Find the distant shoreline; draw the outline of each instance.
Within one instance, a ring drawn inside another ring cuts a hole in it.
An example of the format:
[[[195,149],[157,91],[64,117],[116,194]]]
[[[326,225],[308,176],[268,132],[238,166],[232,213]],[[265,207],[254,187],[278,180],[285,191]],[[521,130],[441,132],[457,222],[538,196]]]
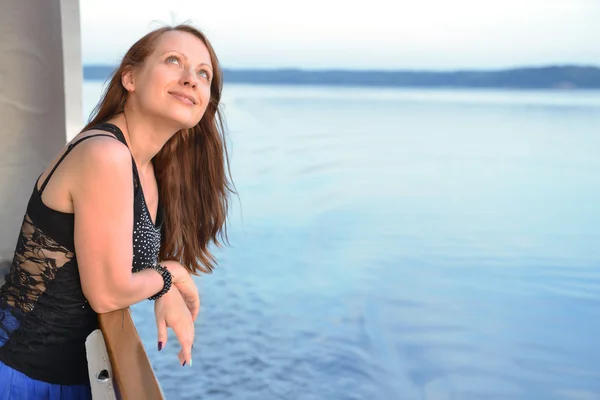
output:
[[[591,66],[548,66],[484,71],[472,70],[448,71],[410,71],[406,70],[390,71],[366,70],[311,70],[289,69],[223,69],[224,81],[228,83],[242,83],[266,85],[311,85],[334,86],[397,87],[430,88],[489,88],[512,89],[600,89],[600,68]],[[113,67],[102,65],[86,65],[83,69],[84,81],[105,81],[113,71]]]

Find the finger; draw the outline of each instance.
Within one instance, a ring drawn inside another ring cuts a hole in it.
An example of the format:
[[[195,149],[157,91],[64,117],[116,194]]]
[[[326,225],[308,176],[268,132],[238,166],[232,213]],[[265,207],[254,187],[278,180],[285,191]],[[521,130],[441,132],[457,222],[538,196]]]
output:
[[[180,365],[184,366],[189,365],[191,368],[192,364],[192,359],[191,352],[188,354],[183,348],[179,351],[178,356],[178,358]]]
[[[183,346],[181,350],[184,361],[186,363],[191,367],[192,363],[192,351],[193,339],[191,339],[187,344]]]
[[[189,365],[191,368],[192,364],[192,359],[191,357],[187,358],[183,349],[179,351],[178,357],[180,364],[180,365],[185,366]]]
[[[196,298],[192,298],[189,302],[187,298],[186,299],[186,304],[189,310],[193,321],[195,321],[199,313],[200,307],[200,303],[197,297]]]
[[[180,362],[183,366],[183,361],[187,364],[191,364],[191,349],[193,344],[194,334],[194,329],[193,324],[190,323],[189,325],[183,326],[183,324],[179,324],[176,326],[171,327],[179,340],[181,346],[181,350],[182,358],[180,358]]]
[[[167,342],[168,336],[167,327],[166,323],[163,318],[162,320],[157,321],[157,325],[158,343],[157,342],[158,351],[161,351],[165,346]]]
[[[178,286],[181,295],[185,302],[187,307],[189,310],[193,320],[195,320],[199,312],[200,307],[200,303],[199,294],[197,288],[193,283],[193,281],[188,282],[188,283]]]
[[[183,299],[185,300],[192,317],[192,320],[195,321],[199,313],[200,307],[200,303],[199,294],[197,290],[196,290],[186,297]],[[196,289],[195,285],[193,289]]]
[[[192,364],[192,360],[191,345],[189,347],[183,348],[182,347],[181,353],[182,351],[182,356],[184,360],[185,364],[184,365],[188,364],[191,368]]]

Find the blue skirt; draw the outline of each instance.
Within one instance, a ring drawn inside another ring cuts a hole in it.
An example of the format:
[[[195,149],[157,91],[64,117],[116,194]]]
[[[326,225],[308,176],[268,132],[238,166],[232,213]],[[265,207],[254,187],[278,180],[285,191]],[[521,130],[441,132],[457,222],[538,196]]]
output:
[[[66,385],[52,384],[32,379],[25,375],[0,362],[0,400],[92,400],[91,390],[89,384],[85,385]]]

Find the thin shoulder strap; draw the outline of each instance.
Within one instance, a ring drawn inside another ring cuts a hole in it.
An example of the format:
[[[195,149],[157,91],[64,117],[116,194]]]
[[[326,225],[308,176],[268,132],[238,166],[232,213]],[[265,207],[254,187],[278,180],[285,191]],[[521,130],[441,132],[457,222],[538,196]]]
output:
[[[123,133],[119,127],[111,123],[101,123],[89,129],[102,130],[107,131],[115,135],[116,138],[127,147],[129,147],[126,141]]]
[[[53,174],[57,168],[61,163],[64,159],[71,151],[76,145],[90,138],[99,136],[103,136],[110,137],[114,139],[116,138],[112,135],[106,134],[93,134],[95,135],[90,135],[80,139],[74,142],[69,144],[67,149],[58,161],[54,166],[51,171],[46,178],[43,183],[39,190],[40,197]]]
[[[111,123],[103,123],[93,128],[96,129],[105,130],[110,132],[114,134],[117,139],[122,143],[129,149],[123,133],[119,127]],[[139,174],[134,157],[130,150],[131,157],[132,161],[132,165],[134,176],[134,185],[138,186],[137,185],[140,180]]]

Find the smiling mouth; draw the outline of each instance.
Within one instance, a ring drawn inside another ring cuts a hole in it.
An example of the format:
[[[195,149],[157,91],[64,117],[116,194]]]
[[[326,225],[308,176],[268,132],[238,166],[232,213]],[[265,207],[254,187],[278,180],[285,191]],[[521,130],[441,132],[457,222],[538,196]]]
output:
[[[186,104],[191,105],[195,105],[195,102],[191,99],[187,97],[178,94],[172,93],[170,93],[171,95],[180,101]]]

